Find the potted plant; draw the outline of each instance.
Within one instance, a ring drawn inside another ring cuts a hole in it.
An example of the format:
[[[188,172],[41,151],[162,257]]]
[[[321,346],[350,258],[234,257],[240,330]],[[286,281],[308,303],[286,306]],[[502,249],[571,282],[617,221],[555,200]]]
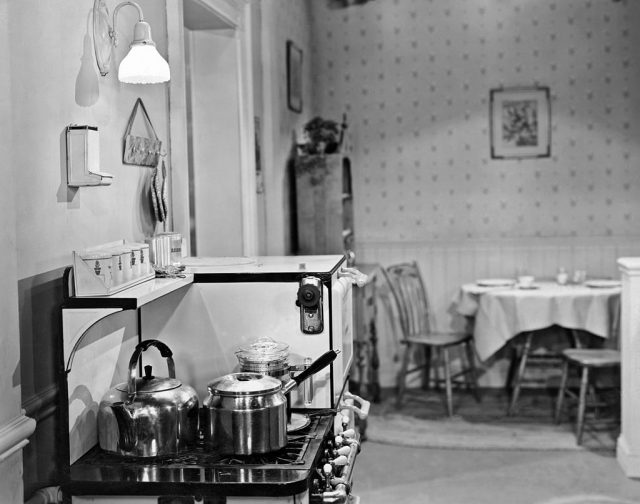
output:
[[[303,130],[305,142],[298,145],[301,154],[332,154],[338,152],[342,138],[342,135],[345,125],[339,125],[336,121],[323,119],[320,117],[316,117],[306,123]]]

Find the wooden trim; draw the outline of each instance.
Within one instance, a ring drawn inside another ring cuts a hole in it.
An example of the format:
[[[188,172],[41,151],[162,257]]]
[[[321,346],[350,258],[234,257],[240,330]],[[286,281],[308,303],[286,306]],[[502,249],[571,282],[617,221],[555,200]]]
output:
[[[611,246],[636,245],[640,243],[640,236],[560,237],[522,237],[491,239],[472,239],[464,238],[456,239],[394,240],[370,239],[362,237],[362,232],[356,243],[361,247],[372,248],[414,247],[439,248],[453,246],[464,246],[465,248],[480,247],[486,248],[543,246],[553,245],[568,246],[601,245]]]
[[[239,16],[241,21],[237,35],[238,83],[240,136],[241,188],[242,192],[243,224],[243,254],[249,256],[258,254],[258,221],[256,185],[255,142],[255,131],[253,97],[254,83],[253,79],[252,62],[251,4],[246,3],[238,6]]]
[[[57,409],[57,404],[59,389],[56,384],[53,384],[48,387],[29,397],[22,405],[27,416],[34,418],[36,421],[40,421],[52,415]]]
[[[14,453],[21,449],[28,443],[28,439],[34,432],[36,425],[35,420],[24,415],[20,415],[7,424],[0,428],[0,462],[2,462]]]

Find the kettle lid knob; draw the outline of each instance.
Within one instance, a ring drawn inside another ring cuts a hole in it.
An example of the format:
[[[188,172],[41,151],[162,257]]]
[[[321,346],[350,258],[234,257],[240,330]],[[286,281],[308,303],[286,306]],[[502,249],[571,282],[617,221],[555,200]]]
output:
[[[152,374],[152,366],[150,365],[145,365],[144,368],[145,375],[143,378],[146,380],[150,380],[154,378],[154,377]]]

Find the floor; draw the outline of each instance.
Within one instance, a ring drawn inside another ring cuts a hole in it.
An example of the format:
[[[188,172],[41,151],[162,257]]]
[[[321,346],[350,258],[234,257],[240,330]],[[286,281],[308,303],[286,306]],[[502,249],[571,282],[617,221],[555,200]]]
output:
[[[440,449],[400,447],[365,441],[355,469],[353,493],[359,496],[361,504],[459,504],[640,504],[640,480],[628,479],[619,467],[614,450],[518,451]],[[503,420],[507,405],[506,394],[483,394],[483,402],[478,406],[468,393],[456,392],[456,412],[466,419],[495,417]],[[552,396],[544,391],[525,393],[519,413],[510,420],[514,422],[530,420],[532,415],[543,421],[550,421]],[[409,402],[406,407],[426,418],[442,414],[442,404],[437,401],[420,401],[421,391],[412,391],[417,399]],[[379,414],[393,405],[393,391],[383,391],[381,403],[372,405],[371,415]]]

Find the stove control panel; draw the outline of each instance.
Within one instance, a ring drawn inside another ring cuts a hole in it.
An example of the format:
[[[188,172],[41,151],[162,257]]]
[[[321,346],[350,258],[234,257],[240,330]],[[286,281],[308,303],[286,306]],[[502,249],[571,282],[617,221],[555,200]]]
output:
[[[353,472],[357,455],[359,454],[361,447],[359,434],[354,425],[354,414],[363,420],[367,418],[369,410],[370,403],[355,395],[345,392],[342,409],[336,416],[334,423],[334,435],[327,438],[324,443],[320,460],[313,477],[310,502],[314,504],[356,504],[360,501],[356,495],[352,494]],[[354,405],[356,401],[360,406]]]

